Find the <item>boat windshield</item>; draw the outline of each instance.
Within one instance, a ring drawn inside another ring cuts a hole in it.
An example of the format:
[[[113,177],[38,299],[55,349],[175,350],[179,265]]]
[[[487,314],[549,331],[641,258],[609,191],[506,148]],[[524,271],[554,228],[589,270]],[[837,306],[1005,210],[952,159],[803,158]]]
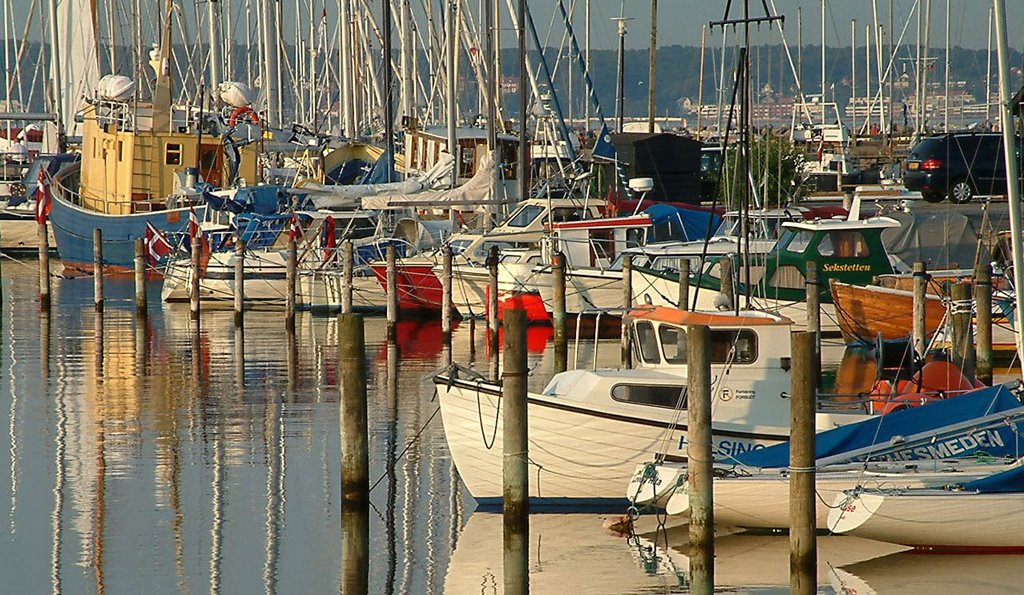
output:
[[[510,216],[505,225],[509,227],[523,228],[528,226],[544,212],[544,207],[537,205],[524,205]]]
[[[457,255],[461,254],[474,243],[475,239],[460,239],[458,240],[453,240],[451,243],[451,247],[453,255]]]
[[[711,364],[752,364],[757,358],[757,333],[747,329],[714,329],[710,331],[711,345]],[[664,362],[670,364],[687,364],[687,340],[686,331],[682,328],[662,323],[658,329],[658,341],[664,355]],[[641,349],[641,353],[646,363],[658,363],[658,361],[648,360],[645,350]]]
[[[755,216],[751,218],[752,237],[755,239],[778,239],[782,229],[781,224],[783,219],[777,217]],[[713,237],[727,237],[734,238],[741,236],[740,219],[737,215],[726,215]]]

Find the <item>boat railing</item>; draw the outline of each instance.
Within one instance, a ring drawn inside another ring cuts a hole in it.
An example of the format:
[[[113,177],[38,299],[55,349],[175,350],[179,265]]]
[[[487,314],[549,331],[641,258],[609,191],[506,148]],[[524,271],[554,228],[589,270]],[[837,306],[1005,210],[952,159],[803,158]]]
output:
[[[594,324],[593,351],[591,360],[591,368],[596,369],[597,365],[600,341],[601,320],[602,316],[616,316],[621,317],[631,312],[654,308],[648,307],[591,308],[580,311],[576,316],[575,335],[573,349],[573,368],[579,368],[581,329],[583,318],[594,317]],[[628,326],[624,332],[631,333]]]
[[[875,414],[894,411],[896,407],[916,407],[938,400],[952,398],[976,389],[963,389],[961,390],[923,390],[919,392],[875,395],[864,393],[828,393],[818,392],[817,397],[817,410],[823,412],[844,412],[852,410],[862,411],[869,414]]]
[[[135,130],[136,125],[135,118],[135,111],[127,102],[95,99],[90,101],[95,108],[95,118],[98,125],[102,127],[112,124],[115,125],[118,130],[131,131]]]

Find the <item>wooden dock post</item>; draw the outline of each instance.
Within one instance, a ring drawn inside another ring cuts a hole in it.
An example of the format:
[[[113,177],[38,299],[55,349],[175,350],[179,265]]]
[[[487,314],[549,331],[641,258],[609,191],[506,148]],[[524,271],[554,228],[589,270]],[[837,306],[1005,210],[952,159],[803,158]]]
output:
[[[491,246],[488,257],[486,261],[489,277],[487,295],[488,301],[486,310],[487,312],[487,320],[488,346],[492,354],[497,354],[499,345],[498,334],[499,320],[498,311],[498,271],[499,251],[497,246]]]
[[[689,281],[690,273],[690,263],[689,258],[681,257],[679,265],[679,291],[677,300],[678,308],[685,311],[689,309],[689,289],[690,285]]]
[[[820,383],[821,357],[821,335],[820,306],[821,284],[819,280],[817,261],[811,260],[806,263],[806,279],[805,284],[806,294],[807,332],[812,334],[814,345],[811,362],[813,366],[812,375],[816,388]]]
[[[566,274],[565,257],[561,252],[557,252],[553,255],[552,264],[552,275],[553,293],[552,316],[554,351],[554,372],[557,373],[566,371],[568,349],[567,330],[566,293]]]
[[[99,228],[95,228],[93,234],[93,274],[94,296],[94,304],[96,312],[103,312],[104,305],[103,265],[102,230]]]
[[[975,365],[974,340],[971,330],[973,315],[973,305],[971,293],[971,284],[967,282],[957,282],[951,286],[951,309],[950,322],[951,330],[950,351],[951,359],[961,370],[968,379],[974,379]]]
[[[621,319],[621,331],[620,335],[621,357],[621,363],[624,368],[632,368],[631,335],[626,317],[632,306],[632,256],[628,254],[623,257],[622,268],[623,312]]]
[[[394,338],[399,312],[399,298],[397,280],[397,265],[396,261],[397,257],[396,249],[394,245],[388,245],[386,253],[386,290],[387,294],[386,313],[386,317],[389,341]]]
[[[816,592],[817,564],[816,553],[815,430],[816,396],[815,370],[811,364],[814,353],[814,337],[810,332],[792,333],[790,408],[791,412],[790,461],[789,469],[790,495],[790,576],[791,594],[812,594]]]
[[[342,592],[366,593],[368,584],[369,498],[369,471],[367,405],[367,392],[365,372],[365,340],[363,319],[361,315],[348,313],[337,316],[338,332],[342,475]]]
[[[295,240],[289,240],[287,249],[286,288],[285,303],[285,320],[286,328],[290,334],[295,332],[296,299],[297,267],[297,246]]]
[[[37,227],[38,257],[39,265],[39,287],[40,309],[45,312],[49,312],[51,301],[51,292],[49,258],[48,233],[46,223],[40,223]]]
[[[200,239],[198,235],[192,237],[190,246],[191,268],[190,303],[190,316],[192,320],[199,320],[200,307],[201,267],[201,255],[202,249],[200,245]]]
[[[919,358],[923,359],[927,350],[928,340],[926,333],[926,315],[927,285],[929,278],[925,263],[916,261],[913,266],[913,302],[912,337],[914,350]]]
[[[976,353],[976,379],[991,387],[993,378],[992,309],[992,297],[991,264],[984,262],[977,265],[975,273],[975,293],[976,313],[975,317],[977,354]]]
[[[737,302],[735,295],[735,291],[734,278],[732,270],[732,259],[728,256],[724,256],[719,259],[720,269],[720,303],[728,304],[726,308],[719,307],[720,310],[735,310]]]
[[[528,547],[529,543],[528,421],[527,396],[527,357],[526,340],[527,322],[525,310],[517,308],[505,311],[502,396],[504,401],[503,426],[503,547],[504,593],[529,593]]]
[[[342,263],[341,306],[341,313],[352,313],[353,309],[353,288],[354,262],[353,245],[351,240],[345,240],[341,245]]]
[[[145,246],[144,240],[140,238],[135,240],[134,245],[134,281],[136,313],[140,316],[147,316],[148,302],[146,288],[146,269]]]
[[[686,439],[687,443],[687,486],[690,505],[689,544],[691,587],[693,593],[712,593],[714,582],[714,512],[712,484],[713,474],[713,443],[711,417],[710,329],[706,326],[689,326],[686,331],[688,338],[687,352],[688,374],[686,394],[688,422]]]
[[[236,237],[235,246],[234,275],[234,319],[236,327],[240,327],[244,324],[245,278],[245,258],[246,242],[240,237]]]
[[[441,280],[442,286],[441,320],[442,335],[444,344],[450,346],[452,337],[453,300],[452,296],[453,270],[453,253],[450,245],[445,245],[442,249],[442,276]]]

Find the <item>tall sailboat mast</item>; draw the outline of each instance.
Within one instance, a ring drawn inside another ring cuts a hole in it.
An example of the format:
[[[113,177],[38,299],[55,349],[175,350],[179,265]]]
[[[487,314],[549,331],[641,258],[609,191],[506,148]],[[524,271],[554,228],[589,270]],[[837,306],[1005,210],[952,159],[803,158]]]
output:
[[[49,0],[48,5],[49,10],[50,48],[50,63],[53,105],[57,135],[57,151],[62,152],[64,148],[64,138],[63,89],[61,72],[60,41],[57,23],[57,0]]]
[[[1015,150],[1016,140],[1011,102],[1013,97],[1010,84],[1009,52],[1008,48],[1005,4],[1004,0],[994,0],[994,12],[997,47],[1000,114],[1001,127],[1003,136],[1006,173],[1015,299],[1016,305],[1014,312],[1016,350],[1018,359],[1024,356],[1024,343],[1021,338],[1024,333],[1024,267],[1024,256],[1022,248],[1021,194],[1019,168]]]

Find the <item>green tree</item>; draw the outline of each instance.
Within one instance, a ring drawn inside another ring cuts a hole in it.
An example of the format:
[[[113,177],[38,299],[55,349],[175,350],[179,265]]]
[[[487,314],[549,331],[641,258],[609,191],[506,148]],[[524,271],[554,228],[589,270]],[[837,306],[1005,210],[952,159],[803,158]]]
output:
[[[762,205],[766,207],[783,206],[800,199],[804,191],[802,169],[804,161],[803,153],[789,138],[774,131],[752,135],[750,146],[751,176],[753,180],[753,191],[760,197]],[[744,171],[737,175],[737,168],[739,164],[739,148],[737,144],[728,148],[722,182],[719,186],[720,200],[730,208],[738,208],[744,194],[743,184],[747,177]],[[754,206],[754,196],[752,192],[751,203]]]

